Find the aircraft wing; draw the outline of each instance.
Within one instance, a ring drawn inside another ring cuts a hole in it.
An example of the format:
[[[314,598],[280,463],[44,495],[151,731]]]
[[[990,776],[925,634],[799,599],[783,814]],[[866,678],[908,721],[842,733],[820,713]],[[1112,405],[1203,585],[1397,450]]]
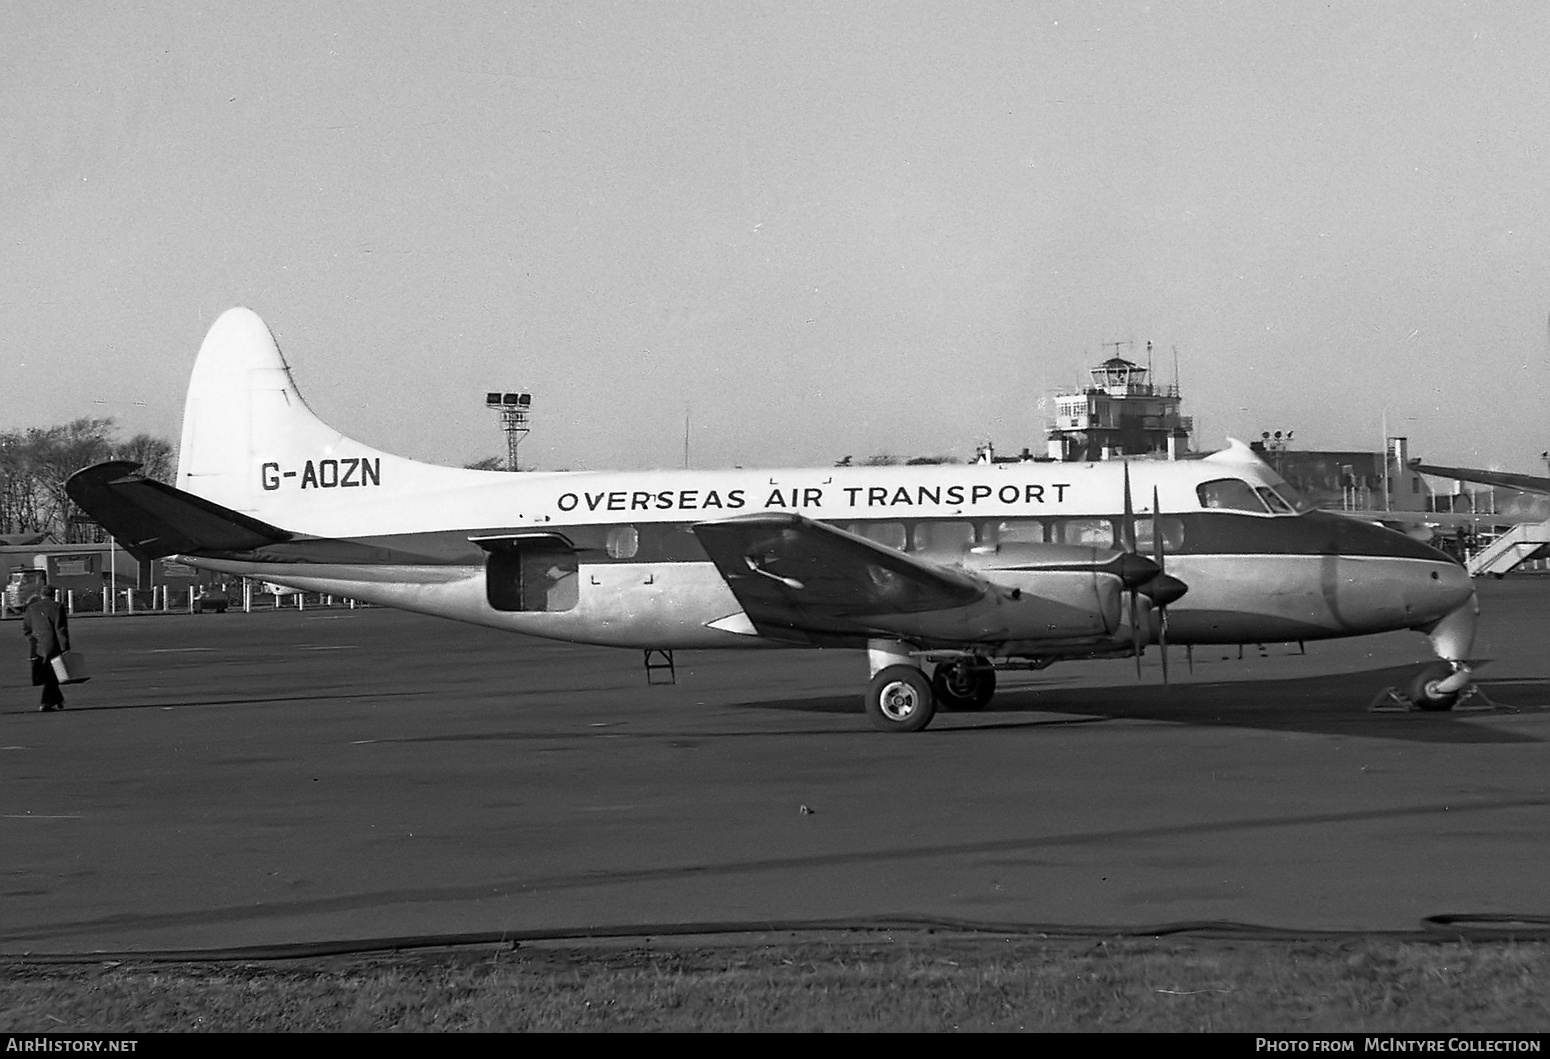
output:
[[[109,532],[132,555],[144,562],[169,555],[208,552],[245,552],[293,539],[289,532],[135,473],[140,464],[129,461],[110,461],[78,471],[66,482],[66,492],[76,504]]]
[[[801,643],[836,642],[886,631],[872,620],[966,607],[994,592],[990,585],[955,569],[925,562],[853,534],[794,514],[771,512],[696,524],[693,530],[760,635]]]
[[[1509,488],[1531,493],[1550,495],[1550,478],[1478,469],[1446,467],[1420,464],[1414,464],[1413,468],[1425,474]]]
[[[1445,529],[1450,530],[1462,527],[1497,526],[1513,524],[1523,520],[1519,517],[1503,514],[1459,512],[1404,511],[1392,510],[1323,508],[1324,511],[1362,521],[1404,530],[1412,528]]]

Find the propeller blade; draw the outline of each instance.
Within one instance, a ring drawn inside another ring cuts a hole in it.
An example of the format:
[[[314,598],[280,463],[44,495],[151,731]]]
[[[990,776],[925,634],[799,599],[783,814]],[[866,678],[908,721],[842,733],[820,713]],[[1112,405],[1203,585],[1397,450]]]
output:
[[[1143,636],[1139,621],[1138,590],[1132,590],[1130,594],[1130,618],[1132,629],[1133,651],[1135,660],[1137,679],[1140,680],[1142,675],[1141,662],[1144,647]]]
[[[1123,523],[1121,528],[1122,542],[1125,551],[1134,554],[1137,550],[1137,540],[1130,474],[1128,460],[1122,462],[1123,472]]]
[[[1165,572],[1165,563],[1159,494],[1158,487],[1154,483],[1152,503],[1153,560],[1159,571],[1157,581],[1177,581],[1180,588],[1187,588],[1178,579],[1169,577]],[[1164,685],[1169,684],[1169,669],[1167,635],[1167,621],[1166,600],[1153,596],[1157,603],[1159,615],[1159,630],[1158,641]]]
[[[1138,682],[1142,677],[1141,660],[1144,648],[1143,634],[1139,622],[1139,595],[1141,586],[1152,579],[1143,575],[1149,566],[1144,558],[1138,555],[1136,526],[1129,461],[1125,459],[1122,463],[1123,483],[1123,518],[1121,528],[1121,542],[1125,554],[1121,561],[1121,567],[1129,576],[1122,579],[1129,589],[1133,650]]]
[[[1165,571],[1165,562],[1163,546],[1163,535],[1161,531],[1161,517],[1158,488],[1154,485],[1152,503],[1152,531],[1154,547],[1153,561],[1157,564],[1160,573]]]

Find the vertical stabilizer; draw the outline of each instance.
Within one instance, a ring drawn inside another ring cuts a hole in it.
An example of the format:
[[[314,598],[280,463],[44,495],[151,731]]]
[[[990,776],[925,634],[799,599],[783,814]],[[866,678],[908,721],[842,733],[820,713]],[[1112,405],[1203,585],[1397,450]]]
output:
[[[348,438],[319,419],[305,403],[272,334],[256,313],[244,307],[223,312],[208,332],[195,363],[185,405],[177,478],[179,488],[236,511],[307,533],[338,534],[381,523],[384,515],[461,486],[491,484],[488,473],[437,466],[394,456]]]

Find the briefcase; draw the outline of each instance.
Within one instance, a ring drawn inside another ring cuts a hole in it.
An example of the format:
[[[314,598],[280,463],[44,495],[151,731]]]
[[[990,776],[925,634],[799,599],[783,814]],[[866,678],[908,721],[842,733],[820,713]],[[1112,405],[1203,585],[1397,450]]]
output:
[[[72,651],[67,651],[50,659],[59,684],[70,684],[86,682],[89,678],[83,654]]]

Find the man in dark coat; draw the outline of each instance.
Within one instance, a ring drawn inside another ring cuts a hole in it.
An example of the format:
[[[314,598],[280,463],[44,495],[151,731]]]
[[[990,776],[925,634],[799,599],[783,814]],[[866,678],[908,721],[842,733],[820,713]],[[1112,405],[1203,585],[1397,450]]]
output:
[[[23,634],[28,638],[33,658],[41,660],[42,689],[41,712],[47,712],[64,709],[64,700],[57,676],[51,663],[52,659],[70,649],[67,615],[53,597],[53,588],[45,583],[38,588],[37,594],[26,606],[23,619]]]

